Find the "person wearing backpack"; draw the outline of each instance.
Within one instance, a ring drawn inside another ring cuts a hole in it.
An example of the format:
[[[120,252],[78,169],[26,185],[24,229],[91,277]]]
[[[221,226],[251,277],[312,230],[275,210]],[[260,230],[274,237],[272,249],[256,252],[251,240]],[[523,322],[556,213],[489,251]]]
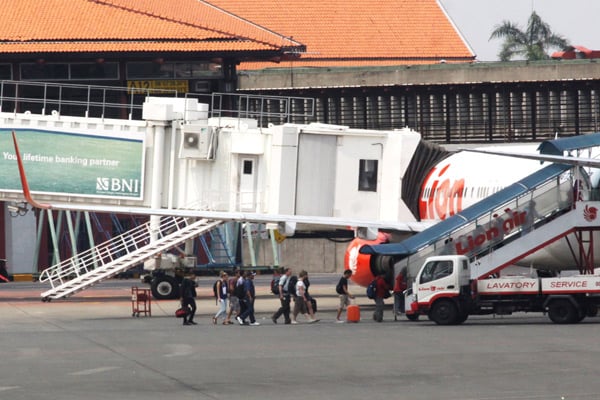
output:
[[[220,279],[216,282],[215,286],[215,294],[218,302],[219,308],[218,312],[212,317],[213,324],[217,324],[219,317],[223,317],[223,324],[226,324],[227,309],[228,299],[228,276],[226,272],[222,271],[220,273]]]
[[[308,273],[303,269],[299,274],[295,289],[296,297],[294,309],[291,320],[291,324],[297,324],[297,316],[300,312],[306,317],[309,323],[314,323],[320,321],[315,318],[311,308],[309,309],[307,305],[308,301],[306,290],[306,286],[304,282],[308,277]]]
[[[245,303],[243,300],[246,295],[245,286],[246,276],[246,272],[241,271],[240,276],[236,282],[235,287],[233,293],[238,299],[240,310],[236,318],[244,312],[245,312]]]
[[[348,289],[348,280],[352,275],[352,270],[345,270],[336,287],[336,292],[339,296],[339,305],[337,310],[336,323],[343,323],[344,321],[340,319],[342,313],[344,308],[350,305],[350,299],[354,299],[356,297],[350,293]]]
[[[277,284],[278,286],[277,293],[279,297],[281,305],[279,309],[275,312],[271,318],[274,324],[277,324],[277,320],[282,314],[284,317],[285,324],[291,324],[290,313],[290,304],[291,298],[289,285],[292,274],[292,268],[285,268],[283,274],[279,278]]]

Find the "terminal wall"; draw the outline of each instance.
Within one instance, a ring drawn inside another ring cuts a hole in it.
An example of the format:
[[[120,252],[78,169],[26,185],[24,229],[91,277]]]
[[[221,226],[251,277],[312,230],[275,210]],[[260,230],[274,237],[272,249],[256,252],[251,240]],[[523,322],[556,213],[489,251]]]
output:
[[[307,270],[310,273],[341,273],[344,268],[344,256],[348,243],[338,243],[325,239],[300,239],[288,238],[279,245],[280,249],[280,266],[285,267],[291,267],[296,273],[303,269]],[[272,266],[274,262],[273,257],[273,253],[270,240],[259,240],[255,245],[258,250],[256,251],[257,265],[262,266]],[[250,255],[247,241],[244,241],[243,250],[244,265],[248,266],[248,260],[250,260]]]

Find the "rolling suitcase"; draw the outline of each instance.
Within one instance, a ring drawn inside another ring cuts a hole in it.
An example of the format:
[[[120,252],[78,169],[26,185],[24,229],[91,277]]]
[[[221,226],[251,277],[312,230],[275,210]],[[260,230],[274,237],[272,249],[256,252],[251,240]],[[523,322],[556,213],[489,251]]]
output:
[[[360,309],[359,305],[355,304],[351,304],[347,306],[347,312],[346,310],[347,318],[347,322],[355,322],[355,323],[360,321]]]

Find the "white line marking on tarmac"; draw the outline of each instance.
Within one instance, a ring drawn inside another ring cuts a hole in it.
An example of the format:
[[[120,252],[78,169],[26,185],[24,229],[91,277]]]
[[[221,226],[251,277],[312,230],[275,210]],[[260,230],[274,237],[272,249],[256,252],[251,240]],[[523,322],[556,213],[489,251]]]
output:
[[[0,392],[11,390],[18,389],[22,386],[0,386]]]
[[[74,375],[78,376],[87,375],[91,375],[108,371],[109,371],[121,368],[119,367],[99,367],[101,368],[89,369],[71,373],[68,375]]]

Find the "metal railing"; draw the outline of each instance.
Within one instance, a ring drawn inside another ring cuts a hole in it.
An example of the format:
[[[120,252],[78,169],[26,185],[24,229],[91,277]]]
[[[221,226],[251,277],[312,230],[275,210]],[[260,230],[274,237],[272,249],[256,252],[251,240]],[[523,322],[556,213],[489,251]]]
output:
[[[161,238],[186,227],[190,224],[191,220],[179,217],[170,217],[162,219],[158,225],[150,221],[131,230],[74,256],[42,271],[39,278],[40,282],[49,282],[53,288],[66,282],[113,262],[121,257],[136,251],[150,244],[153,238]]]
[[[209,104],[209,116],[214,118],[229,117],[241,119],[245,118],[258,120],[257,121],[259,127],[264,127],[271,123],[278,124],[294,122],[302,123],[315,122],[315,100],[311,98],[287,96],[261,95],[256,95],[232,93],[221,93],[201,94],[189,93],[184,97],[197,99],[199,103]]]
[[[141,119],[143,104],[148,96],[175,97],[182,97],[182,93],[175,90],[146,89],[108,86],[4,80],[0,84],[0,112],[24,113],[29,112],[42,115],[47,115],[125,119]],[[314,99],[310,98],[263,95],[254,95],[231,93],[219,93],[203,94],[187,93],[184,98],[195,98],[200,103],[208,104],[210,117],[256,118],[259,126],[265,126],[270,123],[301,122],[314,121],[315,105]]]
[[[44,115],[63,115],[105,118],[128,119],[140,118],[143,104],[147,96],[170,96],[177,97],[178,92],[174,90],[146,89],[132,89],[121,87],[70,84],[4,80],[0,82],[0,112],[11,112],[18,113],[29,112]]]

